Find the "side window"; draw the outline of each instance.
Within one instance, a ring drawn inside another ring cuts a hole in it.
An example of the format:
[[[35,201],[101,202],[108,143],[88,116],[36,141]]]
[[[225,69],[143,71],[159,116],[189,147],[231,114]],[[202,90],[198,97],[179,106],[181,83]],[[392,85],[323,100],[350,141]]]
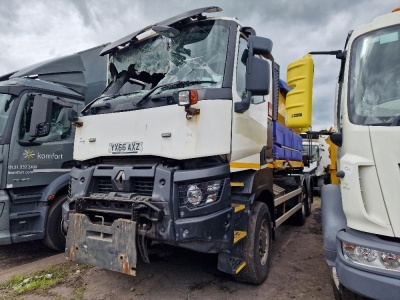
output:
[[[237,65],[236,74],[236,87],[238,95],[243,99],[246,97],[245,74],[246,76],[246,66],[242,61],[242,57],[244,52],[247,48],[247,41],[242,37],[241,36],[239,43],[239,48]],[[252,105],[253,104],[258,104],[264,102],[264,97],[262,96],[253,96],[251,100]]]
[[[42,137],[35,139],[36,141],[45,142],[50,142],[63,140],[68,138],[71,134],[71,124],[68,119],[68,113],[67,108],[61,106],[53,102],[51,111],[50,132],[48,136]],[[21,118],[19,133],[19,139],[26,141],[28,141],[33,138],[29,135],[33,103],[33,99],[28,98],[24,106]]]

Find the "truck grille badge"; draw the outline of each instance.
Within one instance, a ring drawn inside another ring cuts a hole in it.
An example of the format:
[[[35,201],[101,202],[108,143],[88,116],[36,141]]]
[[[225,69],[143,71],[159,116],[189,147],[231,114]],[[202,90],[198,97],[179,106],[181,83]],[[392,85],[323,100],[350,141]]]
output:
[[[123,183],[125,180],[126,179],[125,174],[123,170],[121,170],[121,172],[120,170],[114,180],[115,183],[118,188],[118,189],[122,190],[123,188]]]

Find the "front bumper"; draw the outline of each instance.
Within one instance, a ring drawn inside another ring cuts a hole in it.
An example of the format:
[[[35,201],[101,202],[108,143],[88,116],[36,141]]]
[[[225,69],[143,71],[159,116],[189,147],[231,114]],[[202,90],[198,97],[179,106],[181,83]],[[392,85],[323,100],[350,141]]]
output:
[[[337,247],[336,270],[340,283],[348,289],[358,294],[374,299],[390,300],[393,299],[400,299],[400,272],[381,269],[357,264],[344,256],[341,247],[341,242],[346,242],[364,246],[369,248],[378,249],[382,251],[393,252],[399,252],[399,243],[382,240],[375,236],[350,230],[337,232]]]
[[[233,212],[231,204],[229,165],[222,165],[196,170],[177,170],[156,164],[139,168],[123,166],[92,167],[83,170],[75,169],[71,172],[71,194],[69,204],[63,207],[63,219],[68,223],[67,246],[67,255],[71,260],[134,275],[137,261],[137,252],[143,253],[143,247],[147,247],[145,241],[154,241],[206,253],[217,253],[233,246]],[[222,183],[218,200],[213,203],[194,208],[182,204],[179,187],[199,182],[205,182],[218,180]]]
[[[72,261],[88,264],[134,276],[136,272],[137,255],[136,250],[136,222],[124,219],[115,220],[111,226],[107,226],[100,224],[93,224],[86,215],[75,213],[71,213],[69,217],[69,225],[66,244],[66,253],[68,258]]]

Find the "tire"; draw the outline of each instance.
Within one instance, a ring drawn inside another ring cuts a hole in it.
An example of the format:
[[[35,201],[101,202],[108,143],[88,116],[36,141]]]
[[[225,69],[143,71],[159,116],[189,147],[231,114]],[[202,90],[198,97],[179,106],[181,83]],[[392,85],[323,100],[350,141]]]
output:
[[[271,220],[268,208],[266,204],[261,202],[255,202],[252,207],[247,230],[248,234],[242,245],[243,257],[246,262],[246,266],[235,276],[235,280],[252,284],[261,284],[267,277],[269,269],[272,237]]]
[[[294,213],[291,219],[293,225],[300,226],[304,225],[307,217],[306,212],[307,208],[306,207],[308,200],[307,194],[305,192],[304,186],[302,192],[299,196],[301,200],[302,204],[302,205],[301,209],[300,209]]]
[[[312,212],[312,207],[313,197],[314,191],[312,186],[310,186],[310,191],[308,193],[306,200],[305,211],[306,217],[310,216]]]
[[[48,212],[46,225],[45,230],[45,236],[43,240],[44,245],[50,248],[61,252],[65,251],[66,238],[63,232],[62,223],[62,206],[65,201],[67,201],[67,194],[61,194],[50,202],[50,206]]]

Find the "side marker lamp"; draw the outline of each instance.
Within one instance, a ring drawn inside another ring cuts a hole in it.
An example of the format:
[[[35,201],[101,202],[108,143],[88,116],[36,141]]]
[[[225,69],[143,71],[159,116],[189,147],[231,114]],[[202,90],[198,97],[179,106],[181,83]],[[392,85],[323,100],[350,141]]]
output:
[[[179,91],[178,94],[178,105],[183,106],[190,106],[198,103],[198,95],[197,90],[186,90],[184,91]]]
[[[186,118],[189,120],[193,118],[193,116],[199,115],[200,113],[200,109],[194,108],[190,106],[198,103],[198,94],[197,90],[184,90],[176,93],[175,99],[176,99],[179,106],[185,106]]]

